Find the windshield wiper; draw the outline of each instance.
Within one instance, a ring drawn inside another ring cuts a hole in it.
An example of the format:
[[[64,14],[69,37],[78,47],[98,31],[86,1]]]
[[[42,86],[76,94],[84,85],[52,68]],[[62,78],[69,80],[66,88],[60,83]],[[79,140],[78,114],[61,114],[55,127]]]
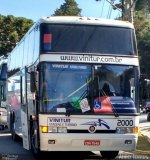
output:
[[[83,88],[92,81],[91,80],[90,78],[89,80],[78,88],[67,96],[67,98],[72,96],[82,89]]]

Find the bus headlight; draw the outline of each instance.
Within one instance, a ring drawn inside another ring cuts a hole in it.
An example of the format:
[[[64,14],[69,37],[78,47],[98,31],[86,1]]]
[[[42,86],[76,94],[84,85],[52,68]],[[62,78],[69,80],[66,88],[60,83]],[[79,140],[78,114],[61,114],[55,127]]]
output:
[[[51,133],[57,133],[57,127],[49,127],[48,132]]]
[[[67,128],[65,127],[58,127],[58,133],[67,133]]]
[[[119,127],[117,128],[116,129],[116,133],[119,134],[137,134],[138,132],[138,127]]]
[[[67,133],[67,127],[49,127],[48,130],[49,133]]]

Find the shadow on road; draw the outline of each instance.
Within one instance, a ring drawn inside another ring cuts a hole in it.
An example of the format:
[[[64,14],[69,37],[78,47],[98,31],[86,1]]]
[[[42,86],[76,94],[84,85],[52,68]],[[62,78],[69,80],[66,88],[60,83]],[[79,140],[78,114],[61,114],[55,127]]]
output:
[[[9,160],[35,160],[34,156],[32,155],[31,151],[26,151],[28,150],[23,149],[22,145],[22,141],[21,138],[16,141],[18,142],[14,142],[11,137],[11,135],[7,129],[5,130],[0,130],[0,160],[6,159]],[[95,154],[92,152],[43,152],[40,157],[37,158],[40,160],[86,160],[96,160],[101,159],[100,156],[100,155]]]
[[[102,158],[100,156],[95,154],[92,152],[54,152],[48,153],[50,152],[44,152],[44,154],[43,152],[39,158],[38,156],[38,160],[44,160],[42,159],[47,160],[51,160],[49,159],[54,160],[97,160]]]

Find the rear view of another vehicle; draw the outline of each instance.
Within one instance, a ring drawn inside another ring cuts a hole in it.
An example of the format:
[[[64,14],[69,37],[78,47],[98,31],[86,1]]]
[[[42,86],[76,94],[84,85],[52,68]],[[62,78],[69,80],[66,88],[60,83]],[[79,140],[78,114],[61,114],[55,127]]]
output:
[[[145,102],[144,109],[146,113],[150,112],[150,100],[149,102]]]
[[[0,107],[0,129],[4,130],[7,125],[7,110],[4,108]]]

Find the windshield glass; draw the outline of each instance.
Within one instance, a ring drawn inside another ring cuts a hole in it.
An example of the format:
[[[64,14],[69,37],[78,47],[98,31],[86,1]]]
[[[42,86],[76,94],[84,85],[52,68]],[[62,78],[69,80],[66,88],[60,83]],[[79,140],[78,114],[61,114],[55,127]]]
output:
[[[105,26],[84,25],[58,24],[42,24],[41,27],[41,51],[42,53],[49,52],[61,52],[82,53],[89,53],[110,54],[114,54],[131,55],[135,55],[136,53],[136,46],[135,42],[134,29]]]
[[[115,106],[118,112],[135,112],[135,106],[133,102],[137,100],[137,93],[136,89],[137,81],[137,68],[132,66],[104,65],[95,65],[73,64],[58,64],[42,63],[40,66],[40,108],[41,112],[60,113],[65,113],[74,114],[78,113],[83,114],[87,113],[90,114],[94,114],[100,113],[95,109],[101,110],[102,106],[111,107],[111,111]],[[123,111],[123,107],[125,108],[129,107],[129,110]],[[109,108],[108,110],[104,110],[101,112],[109,112]],[[127,104],[132,103],[129,105]]]

